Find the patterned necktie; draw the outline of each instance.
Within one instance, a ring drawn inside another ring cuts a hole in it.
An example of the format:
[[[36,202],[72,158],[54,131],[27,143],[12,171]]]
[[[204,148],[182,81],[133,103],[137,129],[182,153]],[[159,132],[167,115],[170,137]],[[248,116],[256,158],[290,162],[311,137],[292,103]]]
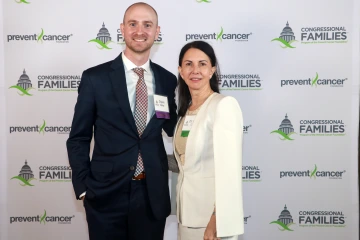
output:
[[[148,100],[147,87],[144,80],[144,69],[142,68],[134,68],[133,71],[137,74],[139,78],[136,85],[136,99],[134,117],[136,126],[138,131],[138,132],[140,138],[142,134],[146,127],[147,116],[148,104]],[[144,171],[144,167],[142,157],[140,151],[139,151],[137,164],[134,176],[138,176],[140,173]]]

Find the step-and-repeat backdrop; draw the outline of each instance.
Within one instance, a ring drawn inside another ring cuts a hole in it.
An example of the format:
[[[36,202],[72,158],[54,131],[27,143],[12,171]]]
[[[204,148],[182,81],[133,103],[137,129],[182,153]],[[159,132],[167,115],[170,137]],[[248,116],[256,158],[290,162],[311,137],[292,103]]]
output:
[[[359,3],[355,0],[319,0],[273,1],[203,0],[167,1],[148,1],[158,12],[161,32],[152,50],[151,59],[176,74],[179,51],[185,43],[196,40],[207,40],[214,48],[219,59],[221,71],[220,89],[223,94],[234,96],[240,103],[244,116],[244,137],[243,174],[245,223],[245,234],[240,238],[247,240],[315,239],[340,240],[358,240],[357,140],[359,105],[358,101],[359,75]],[[134,1],[11,0],[3,1],[4,80],[0,84],[6,95],[5,127],[6,155],[0,173],[5,190],[1,192],[1,200],[7,205],[2,214],[1,236],[4,240],[41,239],[87,239],[87,228],[84,210],[81,201],[75,200],[71,182],[72,174],[69,166],[65,144],[69,134],[81,74],[83,70],[115,58],[125,47],[119,27],[125,10]],[[176,239],[176,221],[174,216],[169,216],[164,239]],[[164,138],[167,149],[171,153],[171,139]]]

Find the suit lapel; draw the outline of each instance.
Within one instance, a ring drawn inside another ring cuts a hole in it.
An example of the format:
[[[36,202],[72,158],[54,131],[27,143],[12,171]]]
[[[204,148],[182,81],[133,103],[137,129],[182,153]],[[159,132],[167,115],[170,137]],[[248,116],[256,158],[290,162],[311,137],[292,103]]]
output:
[[[155,82],[155,94],[158,95],[162,95],[167,96],[164,91],[162,84],[162,79],[160,76],[160,74],[156,66],[150,60],[150,67],[153,73]],[[150,133],[152,129],[158,125],[159,125],[165,120],[163,119],[159,119],[155,116],[157,115],[155,113],[151,118],[145,129],[143,133],[142,138],[144,138]]]
[[[112,85],[113,85],[114,93],[119,104],[130,126],[134,133],[138,136],[137,128],[136,127],[134,118],[131,110],[129,101],[125,74],[124,67],[122,60],[121,53],[113,62],[111,66],[114,70],[113,72],[110,72],[110,77]]]

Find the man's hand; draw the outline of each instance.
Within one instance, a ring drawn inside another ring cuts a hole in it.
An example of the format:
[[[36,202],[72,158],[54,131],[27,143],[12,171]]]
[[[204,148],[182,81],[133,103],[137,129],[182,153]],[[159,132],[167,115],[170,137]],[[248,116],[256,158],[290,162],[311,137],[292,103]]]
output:
[[[220,240],[220,238],[217,238],[216,235],[216,216],[214,215],[212,215],[208,224],[205,231],[204,236],[204,240]]]

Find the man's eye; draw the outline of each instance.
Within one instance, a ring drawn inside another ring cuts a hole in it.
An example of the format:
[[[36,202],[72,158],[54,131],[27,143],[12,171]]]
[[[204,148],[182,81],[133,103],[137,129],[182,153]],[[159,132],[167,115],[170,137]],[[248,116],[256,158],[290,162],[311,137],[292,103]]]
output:
[[[145,24],[146,29],[147,28],[151,27],[151,25],[149,24]]]
[[[135,26],[135,23],[131,23],[130,26],[133,26],[131,27]]]

